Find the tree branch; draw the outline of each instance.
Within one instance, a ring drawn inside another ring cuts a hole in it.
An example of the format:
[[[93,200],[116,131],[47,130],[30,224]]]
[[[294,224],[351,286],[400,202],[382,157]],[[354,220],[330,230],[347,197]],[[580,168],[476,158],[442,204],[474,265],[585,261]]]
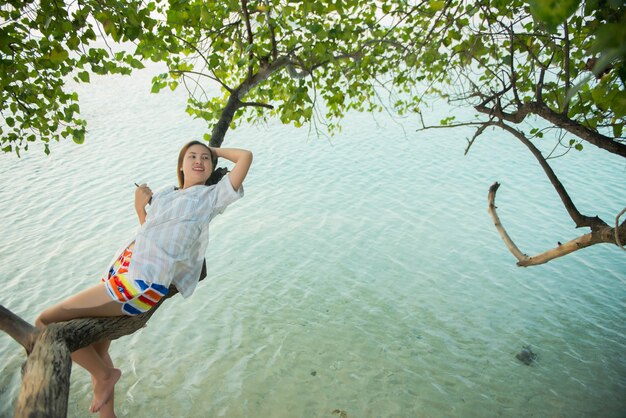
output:
[[[484,123],[477,129],[471,140],[468,140],[468,145],[464,151],[464,155],[468,154],[469,150],[475,141],[484,131],[487,127],[494,125],[495,124],[491,121]]]
[[[606,226],[607,224],[598,217],[591,217],[583,215],[579,212],[566,190],[554,172],[541,153],[527,137],[521,132],[500,121],[492,123],[505,130],[513,135],[523,143],[531,152],[537,160],[552,184],[560,198],[565,208],[577,227],[583,227]]]
[[[623,245],[619,236],[619,228],[620,230],[619,223],[619,219],[625,212],[626,214],[626,208],[625,208],[616,216],[615,225],[615,240],[617,245],[625,251],[626,251],[626,247]],[[622,229],[626,229],[626,220],[625,220],[621,227]]]
[[[244,16],[245,24],[247,32],[247,36],[248,46],[252,46],[254,42],[252,28],[251,30],[250,18],[247,6],[247,0],[241,0],[242,11]],[[254,55],[252,50],[249,50],[248,77],[252,77],[253,69],[253,64]]]
[[[149,311],[141,315],[74,319],[69,321],[51,324],[40,330],[32,326],[4,307],[0,306],[0,329],[6,332],[26,348],[29,355],[23,369],[22,383],[15,413],[15,417],[59,417],[67,415],[71,366],[70,352],[102,340],[113,340],[125,335],[129,335],[144,327],[149,319],[165,300],[176,295],[179,291],[172,284],[167,295],[163,298]],[[206,277],[206,263],[203,261],[199,282]]]
[[[172,32],[171,34],[172,36],[184,42],[193,49],[197,52],[204,61],[207,69],[211,70],[210,62],[204,55],[197,46],[183,38],[178,36]],[[218,77],[217,78],[213,72],[214,78],[209,76],[201,73],[195,73],[197,74],[201,74],[221,84],[227,91],[232,92],[232,89],[223,82]],[[170,72],[183,72],[180,70],[170,70]],[[191,73],[191,71],[185,71]]]
[[[263,0],[264,4],[266,8],[265,15],[266,13],[266,19],[270,33],[271,41],[271,55],[274,60],[276,60],[278,56],[278,51],[276,39],[275,34],[275,28],[272,22],[271,13],[271,8],[268,0]]]
[[[520,262],[527,260],[529,258],[526,254],[522,253],[512,240],[502,225],[496,212],[495,208],[495,195],[500,184],[496,182],[490,187],[488,197],[488,211],[493,221],[496,228],[508,249]]]
[[[25,348],[27,355],[31,353],[37,332],[36,328],[13,313],[1,305],[0,306],[0,330],[4,331],[12,337],[16,341]]]
[[[258,102],[242,102],[240,103],[241,107],[263,107],[269,109],[274,109],[274,106],[273,106],[269,104]]]
[[[493,107],[487,107],[486,104],[496,99],[498,95],[494,95],[475,107],[477,111],[514,123],[519,124],[525,119],[527,115],[532,114],[539,116],[555,125],[604,150],[621,156],[626,158],[626,145],[600,133],[589,129],[577,122],[560,113],[554,111],[542,103],[538,102],[530,102],[518,107],[516,112],[510,113],[503,111],[497,104]]]
[[[496,192],[500,184],[496,182],[489,188],[488,201],[489,204],[488,211],[498,231],[510,252],[513,254],[518,261],[517,265],[521,267],[526,267],[538,265],[546,263],[552,260],[569,254],[584,248],[600,243],[614,243],[611,237],[614,228],[606,227],[599,228],[563,244],[559,243],[557,247],[531,257],[521,252],[510,237],[501,223],[499,218],[496,212],[495,199]],[[621,228],[620,234],[626,235],[626,228]],[[615,233],[618,234],[617,229]]]
[[[570,64],[570,41],[569,36],[568,25],[567,20],[564,24],[564,35],[565,41],[564,50],[564,54],[563,61],[564,59],[565,93],[565,102],[561,113],[565,116],[567,116],[569,109],[569,97],[571,85]]]
[[[185,74],[194,74],[196,75],[205,77],[217,82],[223,86],[226,90],[232,93],[232,89],[220,80],[219,78],[210,76],[210,75],[200,72],[193,71],[187,70],[169,70],[170,73]]]

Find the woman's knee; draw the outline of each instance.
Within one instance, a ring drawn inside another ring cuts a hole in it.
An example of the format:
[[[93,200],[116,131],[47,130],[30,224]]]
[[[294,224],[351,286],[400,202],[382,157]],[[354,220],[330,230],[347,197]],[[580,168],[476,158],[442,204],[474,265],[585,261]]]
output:
[[[46,323],[45,323],[42,317],[43,314],[41,314],[36,318],[35,322],[35,326],[38,328],[42,328],[48,324]]]
[[[59,322],[65,320],[62,315],[62,311],[59,307],[55,305],[44,310],[40,314],[35,321],[36,327],[41,328],[48,325],[52,323]]]
[[[55,320],[54,311],[52,307],[46,309],[40,313],[40,315],[36,318],[35,322],[35,326],[39,328],[42,328],[51,323],[59,321],[57,320],[59,319]]]

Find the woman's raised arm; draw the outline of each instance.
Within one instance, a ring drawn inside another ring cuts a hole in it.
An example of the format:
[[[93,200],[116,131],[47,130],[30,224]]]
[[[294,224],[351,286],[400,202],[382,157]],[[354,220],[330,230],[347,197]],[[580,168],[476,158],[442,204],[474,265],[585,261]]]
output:
[[[231,184],[234,190],[238,190],[246,177],[253,159],[253,153],[247,150],[234,148],[212,148],[218,157],[224,158],[235,163],[235,165],[229,175]]]

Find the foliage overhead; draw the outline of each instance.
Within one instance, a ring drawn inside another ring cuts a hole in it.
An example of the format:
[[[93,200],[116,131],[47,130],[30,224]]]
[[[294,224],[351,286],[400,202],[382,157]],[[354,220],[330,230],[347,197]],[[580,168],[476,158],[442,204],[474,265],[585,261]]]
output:
[[[421,65],[415,65],[416,79],[427,79],[433,85],[430,91],[465,106],[471,105],[482,114],[476,124],[480,127],[486,119],[495,125],[504,122],[516,124],[529,121],[528,115],[543,119],[543,123],[535,125],[526,135],[530,138],[543,136],[545,130],[559,130],[563,147],[582,149],[582,141],[587,141],[608,151],[626,157],[626,138],[623,131],[626,113],[626,7],[621,1],[605,0],[554,0],[550,1],[534,0],[482,0],[471,2],[452,0],[447,2],[436,18],[429,22],[420,22],[422,31],[433,30],[439,34],[421,54]],[[454,118],[447,118],[442,125],[454,125]],[[403,103],[402,109],[410,108],[408,103]]]
[[[132,55],[122,52],[112,55],[107,49],[93,46],[98,36],[106,33],[116,41],[133,41],[143,32],[151,30],[155,22],[149,18],[149,10],[143,7],[141,1],[102,1],[82,0],[68,5],[61,1],[10,0],[0,5],[0,110],[4,123],[0,127],[1,145],[4,152],[15,152],[19,155],[20,150],[27,150],[29,143],[38,140],[45,142],[45,153],[49,152],[49,141],[69,137],[79,144],[85,140],[86,122],[79,117],[78,95],[65,87],[64,83],[70,76],[79,82],[90,82],[90,74],[129,74],[133,68],[142,68],[143,64]]]
[[[410,56],[415,41],[408,21],[417,7],[426,7],[427,1],[414,5],[401,1],[368,2],[364,1],[244,1],[203,2],[174,2],[159,10],[168,17],[166,22],[158,27],[156,36],[140,41],[137,50],[144,58],[163,59],[169,64],[169,72],[154,79],[153,88],[155,92],[167,86],[174,88],[183,82],[190,93],[188,113],[204,120],[211,126],[216,123],[210,136],[214,145],[222,142],[224,130],[235,125],[239,118],[252,122],[275,116],[283,122],[301,126],[308,122],[324,126],[322,130],[331,132],[339,127],[338,122],[348,110],[377,111],[382,109],[377,88],[384,87],[383,77],[392,74],[403,60]],[[206,87],[208,81],[217,82],[222,88],[219,95],[208,94]],[[412,86],[413,80],[399,80],[397,85]]]
[[[234,127],[239,119],[254,122],[273,116],[298,127],[310,122],[318,132],[332,132],[339,128],[339,121],[348,110],[380,111],[386,108],[404,115],[420,110],[425,90],[476,108],[490,120],[521,120],[532,114],[548,120],[552,129],[564,129],[573,136],[564,139],[564,146],[581,148],[584,140],[607,143],[621,153],[624,146],[623,126],[626,113],[626,27],[625,8],[620,0],[516,0],[366,1],[362,0],[298,1],[292,0],[160,1],[83,0],[76,2],[40,2],[12,0],[0,6],[0,80],[2,90],[0,135],[4,152],[26,150],[30,141],[50,142],[67,136],[80,143],[85,138],[85,122],[79,118],[78,96],[63,85],[68,76],[80,82],[89,82],[92,74],[129,73],[147,59],[167,62],[168,72],[154,78],[152,92],[184,86],[189,91],[188,114],[207,121],[213,143],[219,145],[227,129]],[[99,34],[116,43],[124,42],[125,53],[93,45]],[[544,131],[537,126],[528,136],[541,136]],[[441,123],[454,126],[453,117]],[[215,95],[215,84],[222,90]]]

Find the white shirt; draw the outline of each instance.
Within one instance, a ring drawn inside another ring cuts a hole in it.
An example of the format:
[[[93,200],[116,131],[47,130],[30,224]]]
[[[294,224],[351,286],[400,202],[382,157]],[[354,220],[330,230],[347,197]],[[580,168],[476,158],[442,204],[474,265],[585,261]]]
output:
[[[226,207],[243,196],[243,186],[235,191],[227,174],[214,186],[199,185],[180,190],[170,187],[153,195],[150,210],[143,225],[139,228],[134,239],[135,243],[129,267],[129,274],[131,278],[167,286],[174,284],[183,297],[187,298],[193,293],[198,282],[209,238],[209,222],[217,215],[223,213]],[[121,253],[132,241],[132,239],[121,249],[113,260],[117,259]]]

